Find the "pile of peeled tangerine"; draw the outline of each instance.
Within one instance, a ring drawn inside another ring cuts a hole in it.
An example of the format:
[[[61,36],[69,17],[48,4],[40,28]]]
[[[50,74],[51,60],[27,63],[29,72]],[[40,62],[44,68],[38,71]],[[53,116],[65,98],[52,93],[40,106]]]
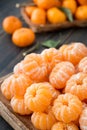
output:
[[[67,44],[62,45],[59,49],[53,48],[46,49],[41,52],[41,54],[32,53],[27,55],[24,59],[14,66],[13,73],[13,74],[4,80],[1,86],[1,91],[5,98],[9,100],[13,111],[21,115],[30,115],[31,117],[31,121],[34,127],[40,130],[87,130],[87,48],[84,43],[76,42],[75,43]]]

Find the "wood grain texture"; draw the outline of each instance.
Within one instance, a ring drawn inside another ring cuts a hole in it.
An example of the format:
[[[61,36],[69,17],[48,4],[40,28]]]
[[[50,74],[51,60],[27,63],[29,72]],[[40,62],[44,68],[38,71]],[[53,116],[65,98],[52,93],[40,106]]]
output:
[[[0,114],[8,123],[10,125],[16,130],[36,130],[32,124],[31,121],[31,116],[22,116],[18,114],[14,113],[10,105],[10,101],[9,101],[2,95],[1,90],[0,88]],[[4,80],[4,78],[8,77],[9,75],[8,73],[8,75],[4,77],[0,79],[0,80],[2,83],[2,79]],[[1,86],[1,83],[0,84]]]
[[[25,7],[21,7],[21,13],[25,21],[30,27],[33,31],[37,33],[51,31],[57,30],[64,29],[72,27],[87,27],[87,20],[78,21],[80,20],[75,20],[72,22],[66,21],[62,23],[54,24],[47,23],[46,25],[40,24],[42,25],[37,25],[32,23],[30,19],[27,15],[25,11]]]

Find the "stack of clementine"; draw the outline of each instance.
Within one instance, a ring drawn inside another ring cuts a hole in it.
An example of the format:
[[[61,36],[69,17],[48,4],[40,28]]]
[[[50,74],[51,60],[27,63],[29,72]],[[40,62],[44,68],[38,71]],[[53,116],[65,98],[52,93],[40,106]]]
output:
[[[26,13],[29,17],[32,23],[40,25],[41,24],[51,23],[52,24],[62,23],[68,20],[67,17],[66,13],[63,9],[62,11],[61,8],[66,8],[66,10],[68,9],[71,13],[72,16],[74,20],[87,20],[87,0],[33,0],[33,1],[35,4],[35,6],[29,6],[25,7],[25,11]]]
[[[10,101],[13,111],[21,115],[30,115],[31,113],[31,121],[33,125],[36,129],[43,130],[79,130],[79,129],[83,130],[87,130],[87,48],[83,43],[75,42],[77,43],[72,43],[68,45],[64,45],[62,46],[58,49],[53,48],[47,49],[41,52],[41,54],[32,53],[27,55],[25,58],[14,67],[13,74],[6,79],[4,81],[1,86],[1,91],[4,96]]]

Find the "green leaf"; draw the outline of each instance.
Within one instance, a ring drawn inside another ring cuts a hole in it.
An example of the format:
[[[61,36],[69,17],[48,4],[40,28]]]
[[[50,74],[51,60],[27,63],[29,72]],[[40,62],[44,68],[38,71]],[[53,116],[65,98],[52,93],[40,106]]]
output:
[[[59,7],[59,9],[65,13],[69,21],[72,22],[74,21],[72,13],[70,9],[63,7]]]
[[[48,40],[43,43],[41,44],[44,46],[50,48],[54,47],[54,48],[58,46],[60,44],[60,40],[56,41],[52,40]]]

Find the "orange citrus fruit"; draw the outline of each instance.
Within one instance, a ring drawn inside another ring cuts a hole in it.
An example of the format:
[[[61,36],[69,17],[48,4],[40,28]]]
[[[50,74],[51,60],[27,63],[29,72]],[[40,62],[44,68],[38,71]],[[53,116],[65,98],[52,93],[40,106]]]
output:
[[[18,77],[21,73],[22,75],[22,72],[21,65],[23,61],[22,61],[18,63],[14,66],[13,70],[14,74],[16,74]]]
[[[80,115],[82,111],[82,103],[77,96],[73,95],[69,93],[65,93],[67,94],[63,94],[59,95],[57,99],[55,99],[54,104],[52,109],[55,116],[58,121],[61,121],[65,123],[70,123],[71,121],[75,121]]]
[[[32,13],[37,7],[35,6],[26,6],[25,9],[26,14],[30,17],[31,17]]]
[[[65,22],[66,20],[66,16],[62,11],[55,7],[53,7],[47,10],[47,18],[49,22],[53,24]]]
[[[51,130],[71,130],[69,129],[74,130],[79,130],[79,128],[73,123],[69,123],[67,124],[63,122],[58,122],[53,125]]]
[[[76,0],[63,0],[62,4],[62,8],[63,7],[70,9],[70,10],[72,13],[73,14],[74,14],[77,8],[77,5]]]
[[[53,87],[59,89],[61,89],[65,87],[67,81],[75,72],[75,68],[72,63],[68,62],[61,62],[57,64],[53,69],[49,77],[49,80]]]
[[[75,42],[76,43],[69,44],[63,51],[64,60],[69,61],[75,65],[77,65],[80,61],[80,60],[86,56],[87,56],[87,48],[83,43]]]
[[[25,105],[24,100],[25,99],[14,96],[11,100],[11,106],[14,112],[15,112],[21,115],[28,115],[32,113]]]
[[[31,120],[33,124],[35,127],[36,128],[42,130],[51,130],[51,128],[56,121],[55,117],[51,109],[49,110],[47,111],[49,112],[34,112],[31,117]]]
[[[26,28],[22,28],[17,30],[13,33],[12,39],[13,43],[18,46],[21,47],[25,47],[30,45],[34,43],[35,39],[35,35],[33,31],[30,29]]]
[[[82,5],[84,6],[79,6],[76,11],[75,16],[76,19],[79,20],[87,20],[87,5]]]
[[[41,8],[45,9],[49,9],[49,8],[57,6],[57,7],[60,6],[61,6],[61,1],[59,0],[36,0],[36,2],[35,2],[37,5],[38,6]]]
[[[33,84],[29,87],[27,89],[24,97],[26,106],[32,111],[37,112],[41,112],[47,109],[47,108],[50,104],[52,99],[52,94],[49,88],[43,86],[47,85],[46,86],[48,85],[46,84],[35,83]]]
[[[37,1],[37,0],[33,0],[33,1],[36,5]]]
[[[26,55],[23,61],[18,69],[20,69],[18,70],[23,72],[21,73],[23,73],[28,76],[29,76],[29,78],[35,82],[38,82],[47,81],[48,79],[47,65],[45,61],[40,54],[30,53],[32,54],[28,54],[27,57]]]
[[[22,22],[19,20],[20,19],[15,16],[8,16],[3,20],[2,24],[3,28],[5,31],[6,32],[9,34],[13,34],[14,31],[22,27]]]
[[[12,83],[11,78],[12,80],[13,75],[9,76],[9,77],[5,79],[1,85],[1,91],[2,93],[5,97],[6,98],[9,100],[14,96],[14,93],[11,85]]]
[[[78,71],[82,72],[87,73],[87,57],[85,57],[79,62],[78,67]]]
[[[11,99],[13,96],[14,95],[19,97],[23,97],[26,91],[26,88],[30,86],[30,85],[34,82],[30,80],[29,77],[26,76],[22,74],[18,76],[13,74],[14,75],[12,75],[6,79],[4,81],[1,86],[1,90],[3,94],[7,99]]]
[[[36,8],[38,9],[34,9],[34,11],[32,13],[31,18],[31,22],[35,24],[46,24],[46,14],[45,10],[44,10],[40,8]]]
[[[57,49],[53,48],[51,48],[43,50],[41,54],[43,59],[45,59],[45,60],[47,64],[48,75],[49,73],[50,75],[50,73],[56,64],[62,61],[63,59],[63,54],[62,56],[61,51],[60,53]]]
[[[76,0],[78,1],[80,5],[87,5],[87,0]]]
[[[85,107],[82,111],[82,112],[79,119],[80,129],[82,130],[86,130],[87,128],[87,107]]]
[[[68,45],[67,44],[63,44],[59,49],[59,50],[62,54],[64,50]]]
[[[72,75],[70,79],[68,80],[65,88],[65,92],[67,93],[71,93],[77,96],[80,100],[84,100],[87,99],[87,74],[82,72]]]

